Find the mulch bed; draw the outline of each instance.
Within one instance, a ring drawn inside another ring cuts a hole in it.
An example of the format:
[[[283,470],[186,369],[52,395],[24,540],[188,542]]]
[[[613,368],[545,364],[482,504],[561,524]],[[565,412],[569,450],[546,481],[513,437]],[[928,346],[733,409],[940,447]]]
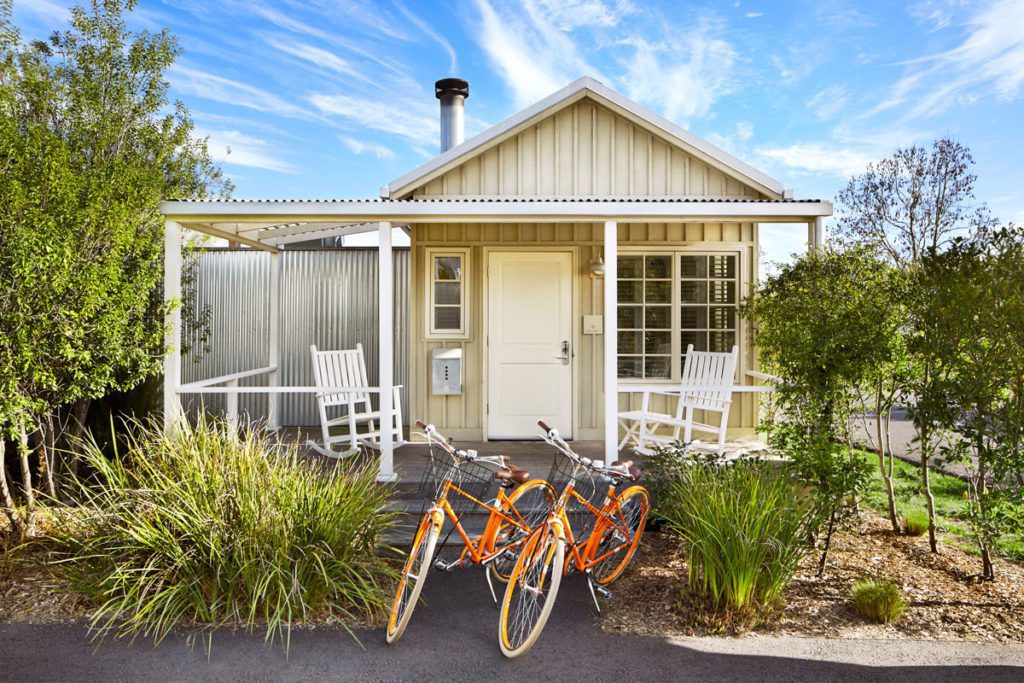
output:
[[[816,578],[818,555],[808,557],[784,596],[784,603],[752,629],[752,633],[814,637],[919,639],[1024,642],[1024,565],[996,558],[996,582],[979,581],[981,559],[940,540],[940,555],[929,553],[927,537],[894,536],[886,519],[872,512],[864,512],[851,530],[836,534],[823,579]],[[614,596],[602,616],[602,627],[608,631],[661,636],[712,635],[723,630],[703,626],[698,606],[687,590],[687,563],[679,541],[666,533],[647,533],[628,571],[613,587]],[[910,607],[896,624],[882,625],[869,623],[856,613],[849,593],[854,580],[871,576],[890,579],[901,586]]]

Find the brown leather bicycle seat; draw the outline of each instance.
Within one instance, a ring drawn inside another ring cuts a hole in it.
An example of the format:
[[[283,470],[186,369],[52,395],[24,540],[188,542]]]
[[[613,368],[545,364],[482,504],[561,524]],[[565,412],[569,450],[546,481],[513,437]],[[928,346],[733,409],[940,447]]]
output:
[[[495,479],[502,481],[509,481],[520,485],[530,480],[530,475],[529,471],[518,468],[513,465],[508,465],[506,469],[500,469],[495,472]]]
[[[616,467],[624,467],[628,470],[630,478],[635,481],[640,479],[642,472],[640,468],[633,465],[633,461],[631,460],[622,461],[616,460],[611,463],[611,466]]]

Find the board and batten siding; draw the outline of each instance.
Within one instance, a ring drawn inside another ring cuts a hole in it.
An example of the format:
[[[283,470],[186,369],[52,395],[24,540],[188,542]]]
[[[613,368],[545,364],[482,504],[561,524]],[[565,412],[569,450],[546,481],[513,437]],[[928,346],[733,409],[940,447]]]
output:
[[[516,196],[521,197],[637,197],[648,196],[762,198],[757,190],[713,167],[618,113],[589,99],[584,98],[501,141],[456,167],[413,190],[412,197]]]
[[[413,225],[410,270],[410,332],[412,336],[410,366],[411,411],[410,420],[418,418],[434,424],[446,434],[457,439],[483,439],[485,431],[486,387],[484,382],[486,361],[485,330],[486,265],[488,251],[517,250],[564,250],[574,253],[573,390],[575,436],[581,440],[603,439],[603,335],[583,335],[582,315],[603,314],[603,280],[590,276],[590,263],[603,254],[602,225],[591,223],[554,224],[544,223],[456,223]],[[620,251],[685,247],[697,249],[734,251],[740,255],[740,295],[745,297],[756,278],[758,248],[756,223],[639,223],[618,225]],[[469,248],[468,285],[469,290],[468,339],[428,339],[426,324],[426,296],[427,250],[431,248]],[[461,348],[463,353],[463,394],[455,396],[432,395],[430,357],[435,348]],[[737,395],[730,417],[730,437],[750,436],[756,428],[757,414],[753,395]],[[741,347],[741,382],[747,369],[754,369],[755,356],[750,346],[750,331],[744,323],[740,329],[737,342]],[[619,398],[622,410],[632,407],[628,396]],[[653,402],[651,407],[659,411],[670,408]]]

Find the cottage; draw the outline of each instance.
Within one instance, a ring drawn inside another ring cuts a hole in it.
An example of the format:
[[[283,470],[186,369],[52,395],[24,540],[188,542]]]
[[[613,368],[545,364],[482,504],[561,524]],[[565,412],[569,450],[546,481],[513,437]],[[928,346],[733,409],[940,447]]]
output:
[[[722,351],[740,347],[729,435],[751,436],[757,425],[756,354],[736,307],[758,276],[759,224],[775,222],[806,225],[809,245],[821,242],[823,221],[833,211],[829,201],[798,200],[776,180],[586,76],[465,142],[461,117],[469,86],[458,78],[437,81],[437,96],[441,103],[441,154],[382,188],[380,199],[333,201],[166,201],[161,206],[167,222],[166,296],[179,295],[181,228],[195,230],[271,252],[271,321],[279,310],[274,253],[295,242],[370,231],[379,233],[379,375],[376,389],[384,416],[393,410],[391,227],[403,227],[411,239],[409,345],[409,416],[431,422],[453,437],[474,440],[535,438],[537,418],[543,418],[574,439],[603,441],[608,459],[614,459],[620,437],[616,415],[636,402],[635,388],[678,382],[687,349]],[[288,391],[316,391],[315,387],[282,387],[276,381],[280,332],[272,321],[267,366],[181,386],[180,319],[172,312],[165,382],[165,413],[169,421],[179,414],[181,392],[210,392],[264,391],[271,395],[270,423],[274,424],[274,397]],[[392,477],[392,437],[381,437],[381,477]],[[239,378],[268,374],[268,387],[237,387]]]

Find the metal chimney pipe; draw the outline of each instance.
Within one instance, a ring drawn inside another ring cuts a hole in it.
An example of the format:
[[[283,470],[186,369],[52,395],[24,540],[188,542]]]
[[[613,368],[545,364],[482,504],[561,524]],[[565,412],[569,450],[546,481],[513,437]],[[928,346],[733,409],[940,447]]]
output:
[[[444,78],[435,82],[435,97],[440,100],[440,152],[443,153],[463,142],[464,138],[464,101],[469,97],[469,86],[467,81],[459,78]]]

